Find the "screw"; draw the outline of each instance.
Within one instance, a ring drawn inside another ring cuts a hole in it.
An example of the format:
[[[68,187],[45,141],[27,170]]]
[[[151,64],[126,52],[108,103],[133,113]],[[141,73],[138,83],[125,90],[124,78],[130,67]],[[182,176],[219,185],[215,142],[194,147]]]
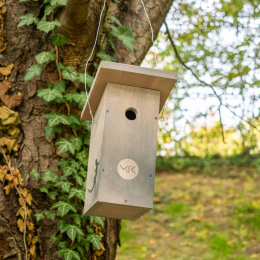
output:
[[[104,169],[101,170],[104,171]]]
[[[155,117],[155,120],[157,120],[157,117]]]
[[[107,114],[109,111],[110,110],[107,110]]]
[[[124,201],[127,202],[127,200]]]
[[[149,176],[152,177],[152,174]]]

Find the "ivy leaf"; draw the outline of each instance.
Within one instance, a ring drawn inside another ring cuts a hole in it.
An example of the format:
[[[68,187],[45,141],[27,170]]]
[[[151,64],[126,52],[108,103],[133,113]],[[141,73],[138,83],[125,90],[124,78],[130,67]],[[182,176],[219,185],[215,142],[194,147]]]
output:
[[[62,158],[56,165],[60,167],[63,167],[69,165],[68,160],[67,160],[64,158]]]
[[[69,116],[70,124],[75,124],[80,125],[80,122],[78,116],[76,114],[72,114]]]
[[[40,173],[39,173],[34,169],[30,172],[30,176],[33,176],[37,182],[40,178]]]
[[[29,13],[24,16],[22,16],[20,17],[21,21],[18,25],[18,27],[21,27],[25,25],[30,25],[34,23],[37,25],[39,20],[38,21],[38,17],[37,19],[34,15],[35,14]]]
[[[66,81],[63,80],[59,82],[59,83],[54,85],[53,88],[63,93],[65,93],[66,89]]]
[[[65,226],[66,225],[69,223],[65,220],[58,220],[56,223],[57,227],[58,226],[60,230],[61,231]]]
[[[68,102],[72,103],[74,100],[74,96],[78,94],[76,93],[66,93],[64,96]]]
[[[92,234],[87,234],[87,241],[91,242],[98,250],[101,248],[100,239],[101,239],[99,235],[94,233]]]
[[[92,228],[88,225],[86,227],[87,231],[89,234],[93,234],[94,233],[94,229]]]
[[[89,216],[89,220],[91,223],[95,221],[95,216]]]
[[[51,213],[48,211],[44,211],[44,213],[48,219],[50,219],[55,220],[56,214],[55,213]]]
[[[59,179],[59,178],[55,173],[50,170],[48,170],[44,173],[44,177],[43,180],[53,182],[53,183],[58,181]]]
[[[61,92],[59,90],[55,89],[51,89],[47,88],[49,89],[39,89],[37,92],[39,97],[43,98],[46,102],[50,102],[58,98],[63,98],[63,96]]]
[[[53,6],[47,5],[45,6],[44,15],[46,16],[50,15],[52,12],[57,6]]]
[[[73,154],[75,153],[75,146],[70,142],[66,139],[64,138],[60,138],[58,142],[54,143],[57,145],[59,145],[59,152],[61,153],[69,151]]]
[[[60,5],[66,6],[67,0],[52,0],[50,1],[51,5],[59,5],[62,6]]]
[[[79,245],[76,246],[77,249],[80,253],[83,258],[84,255],[84,251],[83,247],[82,247]]]
[[[55,53],[50,51],[51,52],[43,52],[37,55],[35,58],[38,63],[41,64],[45,63],[49,61],[54,61],[56,56],[56,54]]]
[[[43,194],[43,192],[48,194],[49,191],[48,190],[46,187],[43,187],[39,190],[42,192]]]
[[[51,113],[43,115],[43,117],[49,120],[48,122],[48,126],[54,126],[59,124],[60,123],[68,125],[70,124],[69,117],[59,112],[51,112]]]
[[[134,50],[133,43],[136,41],[131,32],[131,28],[127,27],[120,27],[119,30],[119,35],[117,37],[118,39],[122,41],[122,42],[126,47],[132,51]]]
[[[74,186],[73,185],[71,182],[65,181],[61,181],[57,183],[56,182],[55,186],[61,186],[63,192],[64,191],[65,192],[69,192],[70,190],[70,186]]]
[[[65,35],[61,35],[61,34],[56,33],[50,37],[52,41],[52,44],[55,46],[59,46],[67,44],[68,41]]]
[[[121,23],[116,17],[109,14],[106,15],[110,18],[111,22],[115,22],[118,26],[122,27],[122,24]]]
[[[84,234],[80,227],[77,226],[72,224],[67,224],[63,229],[61,232],[62,233],[66,232],[68,236],[72,241],[75,240],[77,234],[80,235],[84,236]]]
[[[33,216],[35,216],[37,221],[41,221],[39,220],[44,219],[44,215],[39,213],[38,213]]]
[[[62,241],[58,243],[58,247],[61,248],[65,248],[67,246],[67,242],[66,241]]]
[[[43,70],[44,72],[44,67],[39,65],[32,65],[29,69],[28,67],[27,74],[25,76],[24,81],[28,81],[35,77],[36,76],[40,76],[42,72]]]
[[[38,29],[45,32],[46,33],[50,32],[52,30],[57,26],[61,26],[61,24],[57,19],[54,21],[47,21],[43,20],[39,21],[37,25],[37,29]]]
[[[78,184],[81,186],[83,185],[83,180],[80,176],[76,175],[75,178]]]
[[[77,74],[76,70],[72,67],[65,67],[65,68],[62,72],[62,74],[63,78],[71,81],[76,81],[77,79]]]
[[[94,77],[93,77],[88,74],[86,74],[86,83],[88,87],[91,87],[93,83],[94,79]],[[78,80],[83,83],[85,83],[85,73],[80,73],[78,76]]]
[[[57,133],[61,133],[62,131],[62,129],[60,125],[56,125],[51,127],[52,126],[46,125],[44,128],[45,132],[45,136],[47,140],[49,139],[52,134]]]
[[[51,198],[52,200],[56,200],[56,195],[57,197],[58,193],[57,191],[50,191],[52,192],[48,192],[47,196]]]
[[[74,212],[78,212],[77,211],[76,207],[72,204],[67,202],[61,201],[60,201],[56,203],[51,207],[51,209],[58,208],[57,214],[62,217],[67,214],[70,210]]]
[[[81,260],[79,253],[71,249],[67,248],[63,248],[56,253],[58,254],[62,257],[63,257],[64,260],[72,260],[76,259],[77,260]]]
[[[84,178],[88,177],[87,176],[87,172],[85,171],[80,171],[79,174]]]
[[[72,166],[67,165],[67,166],[61,168],[61,169],[64,174],[64,176],[69,176],[78,172],[77,171],[76,169],[71,167]]]
[[[71,143],[73,144],[76,150],[76,151],[80,151],[81,148],[83,144],[82,138],[80,137],[76,137],[71,135],[70,138]]]
[[[86,102],[87,98],[86,92],[82,91],[81,91],[79,95],[79,93],[75,93],[74,97],[74,101],[76,102],[79,109],[82,109],[84,106]]]
[[[113,62],[117,62],[117,60],[111,56],[107,54],[104,52],[100,52],[95,55],[101,59],[101,60]]]
[[[81,226],[81,216],[78,214],[69,214],[68,216],[71,218],[73,218],[75,222],[78,226]]]
[[[90,132],[91,130],[92,122],[91,121],[83,120],[81,122],[81,126],[84,126],[85,129]]]
[[[61,238],[61,234],[58,236],[52,236],[51,238],[53,243],[60,242]]]
[[[103,227],[104,227],[104,222],[102,218],[103,217],[95,217],[95,221]]]
[[[76,188],[73,188],[70,190],[69,197],[70,198],[76,197],[75,196],[83,201],[85,200],[85,192],[82,190],[80,190]]]

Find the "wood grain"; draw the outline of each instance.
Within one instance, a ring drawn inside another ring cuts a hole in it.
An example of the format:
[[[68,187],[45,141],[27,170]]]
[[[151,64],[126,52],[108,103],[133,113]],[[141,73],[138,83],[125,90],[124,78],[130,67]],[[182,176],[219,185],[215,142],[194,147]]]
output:
[[[91,135],[89,164],[94,165],[95,156],[92,155],[92,149],[97,149],[102,139],[100,165],[100,170],[97,183],[96,196],[86,198],[85,210],[85,214],[112,218],[134,220],[140,217],[153,207],[154,183],[157,142],[158,121],[157,117],[159,112],[160,91],[116,84],[108,83],[97,112],[96,120],[99,122],[96,124],[104,124],[104,130],[98,133],[92,132]],[[126,180],[119,175],[117,169],[119,162],[124,159],[130,159],[136,162],[138,166],[138,174],[134,179]],[[130,120],[126,118],[125,111],[130,108],[137,110],[137,116],[135,120]],[[87,187],[92,188],[89,185],[89,174],[93,175],[94,169],[90,167],[88,173]],[[101,108],[105,113],[105,122],[100,116]],[[99,135],[99,139],[91,136]],[[91,131],[97,131],[94,127]],[[90,183],[92,183],[92,177],[90,177]]]
[[[153,69],[118,63],[109,62],[105,61],[101,61],[94,81],[90,91],[88,99],[90,104],[93,115],[95,115],[98,106],[104,91],[107,83],[113,83],[137,87],[142,88],[151,89],[160,91],[160,102],[158,112],[159,113],[167,99],[177,80],[177,73],[160,70]],[[87,120],[91,120],[89,108],[86,103],[81,115],[81,119]]]

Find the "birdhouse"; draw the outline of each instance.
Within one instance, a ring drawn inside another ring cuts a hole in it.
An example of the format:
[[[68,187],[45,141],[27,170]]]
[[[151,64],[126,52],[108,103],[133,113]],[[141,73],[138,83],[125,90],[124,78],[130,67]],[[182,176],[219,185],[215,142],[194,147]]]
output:
[[[87,215],[129,220],[136,220],[151,209],[153,205],[155,170],[156,162],[157,140],[159,113],[168,97],[177,80],[177,73],[158,70],[130,65],[101,61],[85,106],[80,119],[91,120],[89,105],[96,122],[92,123],[89,155],[84,214]]]

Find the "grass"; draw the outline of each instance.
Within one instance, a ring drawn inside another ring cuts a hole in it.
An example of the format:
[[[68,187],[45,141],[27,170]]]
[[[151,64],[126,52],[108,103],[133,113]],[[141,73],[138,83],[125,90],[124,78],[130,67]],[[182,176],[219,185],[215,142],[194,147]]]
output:
[[[157,174],[155,185],[154,207],[151,211],[135,222],[127,221],[122,221],[121,240],[121,247],[118,247],[117,260],[137,260],[141,259],[170,260],[243,260],[260,259],[260,176],[256,173],[252,173],[252,168],[247,174],[246,170],[237,173],[238,178],[230,177],[223,178],[220,170],[213,176],[208,176],[204,174],[193,174],[163,173]]]

